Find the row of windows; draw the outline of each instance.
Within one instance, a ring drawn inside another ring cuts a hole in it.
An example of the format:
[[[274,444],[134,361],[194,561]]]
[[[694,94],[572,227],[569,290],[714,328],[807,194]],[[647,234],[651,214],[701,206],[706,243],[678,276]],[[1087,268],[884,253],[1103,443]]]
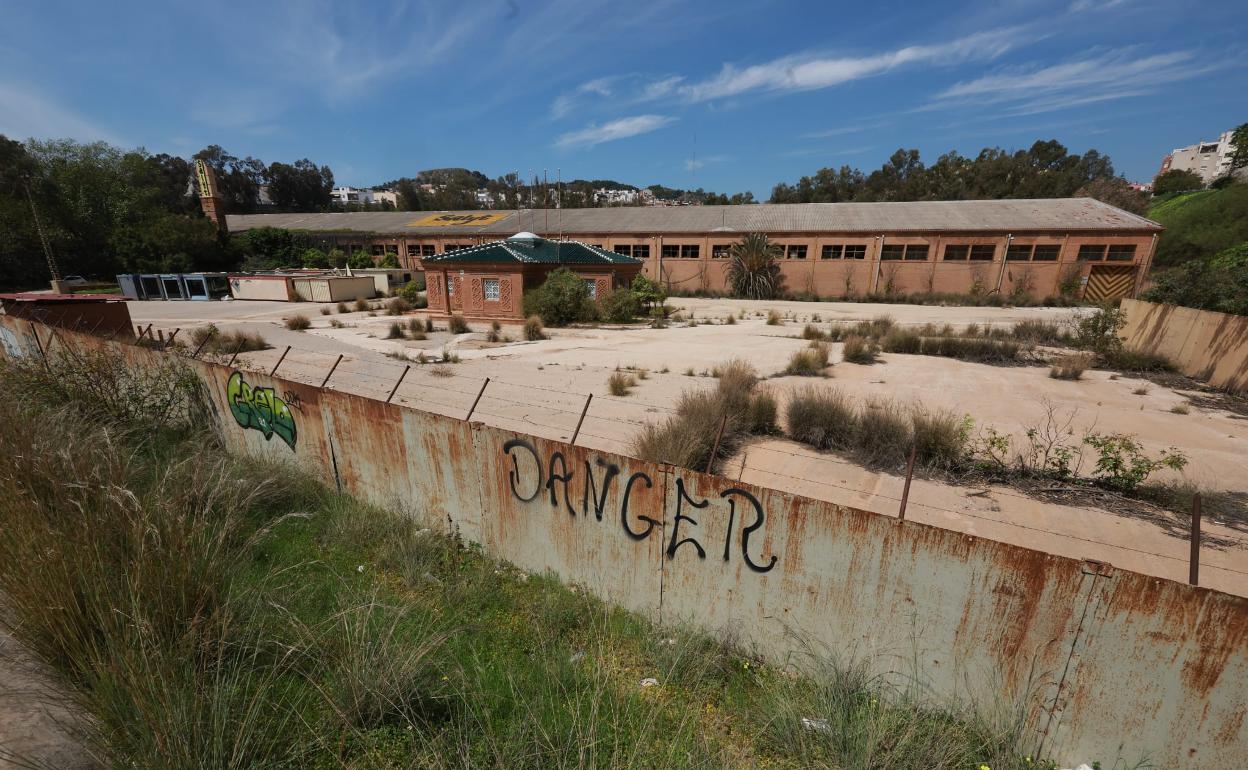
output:
[[[1135,245],[1130,244],[1102,245],[1081,245],[1076,258],[1081,261],[1132,261],[1135,256]]]
[[[501,296],[501,288],[500,279],[494,278],[487,278],[483,280],[483,287],[484,299],[487,301],[499,301]],[[587,287],[590,299],[597,299],[597,282],[592,279],[585,279],[585,283]],[[449,297],[454,296],[455,292],[455,282],[449,275],[446,279],[446,292]]]

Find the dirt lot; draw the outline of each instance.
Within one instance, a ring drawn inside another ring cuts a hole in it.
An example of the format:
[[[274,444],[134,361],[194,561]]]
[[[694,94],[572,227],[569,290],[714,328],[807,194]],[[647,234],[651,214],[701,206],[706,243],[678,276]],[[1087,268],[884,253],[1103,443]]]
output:
[[[682,389],[710,387],[709,369],[735,356],[752,362],[782,402],[797,387],[817,383],[863,399],[889,398],[970,415],[977,424],[1017,436],[1043,423],[1050,408],[1080,437],[1085,429],[1134,434],[1151,452],[1175,445],[1190,458],[1185,477],[1207,488],[1248,493],[1243,457],[1248,435],[1248,421],[1222,409],[1192,405],[1187,415],[1169,411],[1187,400],[1182,392],[1136,379],[1093,370],[1080,381],[1056,381],[1040,366],[992,366],[931,357],[888,354],[871,367],[841,362],[835,345],[830,379],[776,377],[794,351],[804,346],[800,326],[817,313],[822,322],[859,320],[886,313],[902,324],[1009,325],[1025,319],[1066,320],[1079,311],[1049,308],[1012,309],[865,304],[676,299],[669,301],[704,323],[695,327],[555,330],[545,342],[485,343],[483,326],[464,336],[438,331],[422,342],[383,339],[394,318],[364,313],[321,315],[322,305],[267,302],[135,302],[130,305],[133,320],[168,332],[214,321],[222,329],[258,330],[275,348],[242,356],[246,368],[271,370],[287,344],[293,347],[279,367],[285,377],[319,384],[339,354],[346,354],[330,381],[331,387],[386,398],[408,362],[387,355],[440,357],[444,350],[459,356],[461,362],[442,366],[413,364],[394,397],[397,402],[463,418],[486,377],[492,378],[473,417],[490,424],[553,438],[570,438],[588,393],[594,396],[577,444],[625,454],[639,425],[665,418]],[[969,487],[920,478],[913,483],[907,517],[917,521],[1078,558],[1096,559],[1151,575],[1186,580],[1188,551],[1183,520],[1140,503],[1137,510],[1108,510],[1040,501],[1007,487]],[[896,516],[902,483],[901,472],[875,472],[780,438],[751,441],[731,459],[723,472],[747,481]],[[1248,527],[1205,525],[1210,541],[1202,557],[1202,585],[1248,596]],[[649,373],[627,397],[608,396],[606,379],[616,367],[645,367]],[[281,320],[298,312],[312,319],[309,332],[290,332]],[[767,326],[763,318],[771,308],[792,318],[779,326]],[[721,319],[744,310],[747,317],[727,326]],[[519,328],[505,327],[502,334],[519,339]]]

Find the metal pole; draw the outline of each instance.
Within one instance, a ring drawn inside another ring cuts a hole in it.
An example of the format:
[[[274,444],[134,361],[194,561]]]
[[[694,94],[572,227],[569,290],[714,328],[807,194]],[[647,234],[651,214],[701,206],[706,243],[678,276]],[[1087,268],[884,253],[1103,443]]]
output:
[[[163,351],[168,349],[168,348],[173,342],[175,338],[180,331],[180,327],[177,327],[170,335],[165,341],[161,349]]]
[[[386,400],[387,405],[390,403],[398,388],[408,372],[411,368],[411,365],[406,365],[401,375]]]
[[[240,339],[229,360],[227,363],[227,368],[232,368],[235,361],[244,343],[244,339]]]
[[[470,420],[472,415],[491,379],[487,377],[472,404],[464,421]]]
[[[28,321],[32,335],[36,343],[37,348],[46,367],[47,365],[47,357],[41,340],[38,335],[37,329],[32,321]]]
[[[570,443],[574,445],[578,436],[592,399],[593,395],[591,392],[588,396],[575,428],[574,432],[571,438]]]
[[[716,437],[712,451],[708,459],[705,473],[710,474],[720,446],[728,417],[726,412],[722,418],[717,432]]]
[[[152,328],[153,324],[149,324],[149,326],[141,332],[139,336],[135,342],[136,345],[140,343],[144,337],[148,335]]]
[[[343,354],[340,354],[323,380],[320,386],[322,388],[326,387],[327,383],[339,364],[343,358]]]
[[[278,368],[283,361],[286,356],[291,348],[292,347],[288,345],[283,352],[279,358],[277,362],[270,372],[270,377],[274,376]]]
[[[209,334],[206,334],[194,351],[191,357],[193,359],[197,359],[200,354],[213,335]]]
[[[1201,520],[1202,516],[1201,503],[1201,496],[1198,492],[1193,498],[1193,504],[1191,528],[1191,539],[1189,567],[1189,583],[1194,586],[1199,586],[1199,562],[1201,539]]]
[[[906,470],[906,476],[899,511],[899,520],[904,520],[913,473],[917,449],[917,444],[912,444],[911,450],[909,454]]]

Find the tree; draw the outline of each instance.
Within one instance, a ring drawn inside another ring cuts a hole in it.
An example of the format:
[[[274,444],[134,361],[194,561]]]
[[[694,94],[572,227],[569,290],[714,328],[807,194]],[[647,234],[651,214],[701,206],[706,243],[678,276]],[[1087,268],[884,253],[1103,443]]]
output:
[[[1248,123],[1243,123],[1236,128],[1232,134],[1231,143],[1234,148],[1230,157],[1232,171],[1244,167],[1248,167]]]
[[[269,196],[275,205],[283,209],[306,212],[327,210],[330,204],[334,181],[333,173],[328,166],[318,167],[307,158],[296,161],[293,165],[277,162],[270,164],[265,174],[268,185]]]
[[[656,306],[662,305],[666,299],[667,295],[662,285],[639,274],[631,281],[630,290],[642,308],[648,312]]]
[[[729,251],[728,281],[734,296],[752,299],[771,299],[779,294],[781,283],[780,267],[777,261],[778,250],[765,234],[751,233],[744,236],[741,241],[733,245]]]
[[[1224,250],[1209,260],[1195,259],[1173,269],[1155,275],[1153,287],[1145,294],[1145,298],[1151,301],[1248,316],[1248,242]]]
[[[1149,201],[1145,194],[1132,188],[1126,180],[1120,177],[1096,179],[1079,188],[1075,193],[1075,197],[1089,197],[1138,215],[1145,215],[1148,209]]]
[[[543,323],[549,326],[563,326],[580,321],[591,320],[595,313],[594,302],[590,299],[588,287],[585,280],[569,268],[561,267],[552,271],[541,286],[525,294],[523,302],[525,316],[536,315],[541,317]]]
[[[267,268],[298,266],[302,263],[301,259],[306,246],[302,237],[289,230],[271,227],[261,227],[248,230],[234,237],[251,266],[262,269]]]
[[[383,268],[397,269],[401,267],[397,255],[390,253],[386,253],[376,266]]]
[[[1153,194],[1157,196],[1171,193],[1202,189],[1204,185],[1200,176],[1192,171],[1173,169],[1160,174],[1154,179],[1153,188]]]

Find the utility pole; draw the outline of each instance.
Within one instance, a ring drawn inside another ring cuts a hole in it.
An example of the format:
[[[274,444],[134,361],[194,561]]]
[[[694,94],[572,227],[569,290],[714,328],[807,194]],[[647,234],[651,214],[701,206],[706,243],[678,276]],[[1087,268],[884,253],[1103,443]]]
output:
[[[54,293],[61,294],[61,278],[58,265],[51,249],[44,229],[41,223],[29,184],[28,179],[23,179],[23,186],[31,209],[32,215],[45,255],[51,277],[51,287]]]

